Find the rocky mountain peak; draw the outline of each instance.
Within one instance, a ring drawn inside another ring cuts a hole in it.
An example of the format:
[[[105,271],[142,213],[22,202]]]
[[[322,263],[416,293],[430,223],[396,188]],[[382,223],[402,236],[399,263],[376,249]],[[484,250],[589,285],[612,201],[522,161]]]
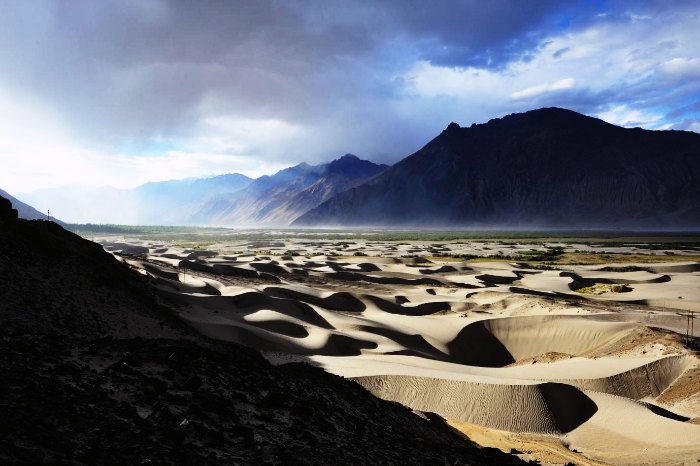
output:
[[[545,108],[511,115],[465,128],[453,123],[420,150],[399,162],[374,179],[354,188],[352,192],[340,193],[299,218],[295,225],[346,225],[369,226],[389,225],[451,227],[495,227],[638,228],[683,229],[700,227],[700,135],[682,131],[653,131],[618,127],[598,119],[561,108]]]

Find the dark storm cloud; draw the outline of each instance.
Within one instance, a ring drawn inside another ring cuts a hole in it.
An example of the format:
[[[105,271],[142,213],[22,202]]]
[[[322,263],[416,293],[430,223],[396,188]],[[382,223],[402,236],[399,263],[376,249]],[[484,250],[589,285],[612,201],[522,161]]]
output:
[[[9,47],[3,61],[10,64],[2,69],[21,86],[30,86],[58,104],[68,118],[77,118],[81,126],[102,133],[136,137],[143,133],[166,132],[173,127],[191,124],[200,116],[201,106],[210,98],[215,111],[235,110],[251,115],[275,112],[283,117],[302,107],[314,107],[308,87],[302,85],[324,62],[334,59],[331,50],[341,53],[355,53],[360,41],[338,40],[331,36],[319,47],[314,47],[319,38],[304,33],[302,16],[284,2],[140,2],[126,3],[120,2],[48,2],[41,7],[36,2],[27,2],[2,17],[0,37]]]
[[[207,2],[75,1],[34,1],[6,4],[0,19],[0,33],[3,80],[19,87],[28,87],[48,100],[87,134],[104,141],[162,135],[191,126],[206,112],[234,112],[256,117],[294,118],[302,121],[323,118],[330,107],[381,97],[391,93],[378,74],[405,58],[382,49],[392,42],[410,55],[439,64],[500,63],[535,43],[539,34],[533,29],[556,9],[553,2],[359,2],[211,1]]]
[[[45,102],[84,143],[106,150],[140,146],[140,142],[162,138],[185,144],[207,130],[206,121],[217,116],[280,121],[303,128],[306,140],[271,149],[263,144],[219,148],[219,153],[253,154],[268,160],[313,161],[347,151],[391,162],[417,148],[450,120],[475,120],[546,104],[596,111],[606,106],[609,98],[633,100],[641,95],[648,100],[658,97],[651,82],[593,90],[579,82],[576,88],[512,103],[509,90],[498,100],[470,114],[464,102],[450,101],[448,95],[407,103],[408,73],[416,63],[426,62],[432,66],[513,75],[510,64],[535,60],[553,37],[573,33],[600,22],[614,23],[623,28],[635,21],[632,11],[663,17],[665,2],[566,2],[537,0],[447,1],[280,1],[52,0],[14,1],[0,4],[0,84],[4,90]],[[658,44],[643,44],[639,55],[649,54],[652,45],[674,51],[674,40]],[[564,63],[572,53],[570,46],[548,52]],[[678,3],[678,11],[693,11],[690,4]],[[556,75],[544,81],[553,82],[570,76]],[[697,90],[686,86],[687,99]],[[539,84],[526,82],[521,89]]]
[[[419,52],[422,59],[429,60],[438,65],[459,66],[499,67],[514,59],[518,59],[530,49],[536,46],[546,32],[542,27],[556,16],[562,16],[562,8],[568,10],[574,3],[557,3],[550,1],[537,1],[515,2],[506,0],[454,2],[450,1],[428,2],[417,0],[392,3],[392,12],[397,18],[399,25],[408,34],[422,38],[426,42]]]

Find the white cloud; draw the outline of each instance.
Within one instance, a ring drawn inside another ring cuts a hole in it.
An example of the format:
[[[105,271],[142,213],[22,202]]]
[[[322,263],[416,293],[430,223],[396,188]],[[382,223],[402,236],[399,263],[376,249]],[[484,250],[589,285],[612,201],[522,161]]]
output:
[[[565,32],[545,38],[538,49],[525,60],[509,63],[504,69],[493,70],[470,67],[443,67],[424,61],[418,62],[404,74],[404,91],[407,102],[399,107],[406,113],[414,112],[415,116],[436,113],[429,108],[439,106],[447,112],[449,120],[465,122],[480,121],[482,115],[488,118],[544,106],[561,106],[591,114],[596,114],[615,124],[633,124],[656,129],[672,123],[664,120],[664,114],[687,104],[687,99],[697,99],[700,88],[700,52],[696,47],[697,16],[668,13],[669,17],[654,17],[625,24],[605,20],[574,32]],[[669,85],[669,78],[683,83],[682,87]],[[556,51],[567,50],[566,54],[557,56]]]
[[[496,94],[498,88],[507,84],[507,79],[503,76],[488,70],[471,67],[465,68],[435,66],[426,61],[418,61],[406,74],[405,81],[407,85],[405,90],[410,95],[429,98],[443,96],[468,99],[475,95],[485,95]]]
[[[700,58],[693,58],[689,59],[687,58],[677,57],[664,62],[660,66],[660,71],[664,74],[679,79],[691,79],[700,78]]]
[[[700,133],[700,121],[694,121],[689,125],[688,130],[698,133]]]
[[[529,87],[511,94],[511,98],[516,100],[521,99],[525,99],[535,97],[547,93],[551,93],[563,90],[572,89],[575,85],[576,81],[572,78],[566,78],[555,82],[542,84],[540,85]]]
[[[195,142],[186,150],[172,150],[156,155],[138,155],[105,151],[86,146],[71,134],[52,110],[20,94],[0,93],[0,167],[0,188],[12,193],[24,193],[39,189],[66,185],[131,187],[147,182],[236,172],[255,177],[276,171],[289,165],[283,162],[276,162],[245,153],[238,155],[231,152],[237,148],[251,150],[276,132],[286,137],[297,136],[299,129],[283,122],[242,120],[231,128],[232,120],[215,118],[204,125],[211,127],[209,136]],[[236,136],[241,141],[237,147]]]
[[[608,122],[619,126],[632,127],[636,126],[654,129],[663,129],[669,126],[664,124],[658,125],[662,119],[662,115],[656,114],[649,112],[645,112],[631,108],[626,105],[620,105],[595,115]]]
[[[280,119],[266,118],[261,119],[245,118],[234,115],[219,115],[205,118],[200,124],[198,129],[201,135],[194,140],[196,144],[200,143],[211,150],[226,151],[234,151],[240,153],[255,153],[263,150],[271,153],[283,151],[284,148],[292,145],[301,138],[308,137],[303,127]]]

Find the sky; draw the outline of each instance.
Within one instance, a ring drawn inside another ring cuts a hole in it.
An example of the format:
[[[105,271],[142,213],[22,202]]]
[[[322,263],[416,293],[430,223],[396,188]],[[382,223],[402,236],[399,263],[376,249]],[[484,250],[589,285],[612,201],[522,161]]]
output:
[[[520,0],[456,1],[287,0],[211,1],[122,0],[3,0],[0,5],[0,187],[13,194],[67,185],[131,187],[147,182],[236,172],[256,177],[302,162],[321,163],[350,152],[373,161],[392,164],[419,149],[453,121],[465,126],[510,114],[548,106],[565,107],[622,126],[700,131],[700,1],[560,1]]]

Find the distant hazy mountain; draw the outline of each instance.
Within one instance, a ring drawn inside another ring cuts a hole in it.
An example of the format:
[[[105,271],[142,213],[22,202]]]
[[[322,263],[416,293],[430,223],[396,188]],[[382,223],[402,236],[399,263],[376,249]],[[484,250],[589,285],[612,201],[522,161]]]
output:
[[[47,219],[47,213],[42,213],[37,210],[33,207],[20,201],[5,191],[0,188],[0,197],[3,197],[7,199],[12,203],[12,207],[18,211],[18,215],[20,219],[34,220],[39,219],[43,220]],[[52,215],[52,219],[58,223],[62,223],[60,220],[56,220]]]
[[[565,109],[547,108],[509,116],[466,128],[453,123],[437,137],[420,150],[364,184],[337,195],[299,218],[294,225],[374,225],[503,227],[650,228],[700,228],[700,134],[681,131],[648,131],[637,128],[625,129]]]
[[[209,198],[225,193],[231,193],[247,187],[253,180],[241,174],[227,174],[208,178],[179,180],[147,183],[132,189],[67,187],[40,190],[24,194],[23,197],[41,209],[50,209],[69,221],[77,223],[171,224],[184,224],[200,207]]]
[[[140,213],[143,219],[157,219],[157,223],[185,223],[190,215],[200,209],[201,205],[213,197],[227,193],[234,193],[249,186],[253,180],[243,175],[233,173],[207,178],[187,180],[182,180],[148,183],[134,188],[140,200],[148,200],[140,206]]]
[[[360,159],[353,154],[347,154],[342,157],[329,163],[313,166],[304,163],[282,170],[271,176],[262,176],[251,183],[247,188],[232,194],[218,196],[206,204],[192,219],[192,223],[228,225],[286,225],[310,209],[337,194],[370,179],[387,169],[387,166]]]

